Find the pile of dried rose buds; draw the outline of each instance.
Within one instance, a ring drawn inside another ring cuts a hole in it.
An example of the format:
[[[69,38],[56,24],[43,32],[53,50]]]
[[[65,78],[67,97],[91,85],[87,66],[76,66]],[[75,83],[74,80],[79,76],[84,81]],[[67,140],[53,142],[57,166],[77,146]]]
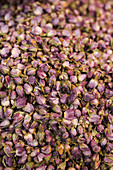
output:
[[[37,0],[31,0],[20,3],[20,1],[6,0],[10,3],[6,3],[0,7],[0,170],[113,170],[113,1],[111,0]]]

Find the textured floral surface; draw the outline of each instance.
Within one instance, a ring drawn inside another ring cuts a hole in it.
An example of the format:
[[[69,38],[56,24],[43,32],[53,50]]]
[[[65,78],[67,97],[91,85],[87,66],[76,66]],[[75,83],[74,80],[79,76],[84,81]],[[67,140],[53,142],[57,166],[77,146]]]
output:
[[[7,0],[0,8],[0,170],[51,170],[113,170],[113,1],[111,0],[65,0],[30,1],[24,0],[23,2],[11,0]]]

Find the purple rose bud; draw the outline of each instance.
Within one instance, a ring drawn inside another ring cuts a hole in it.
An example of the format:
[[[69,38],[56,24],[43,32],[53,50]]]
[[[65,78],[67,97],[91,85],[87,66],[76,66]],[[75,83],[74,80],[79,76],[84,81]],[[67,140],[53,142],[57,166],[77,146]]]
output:
[[[71,77],[70,75],[70,79],[71,83],[76,83],[77,81],[77,77],[72,75]]]
[[[53,74],[54,75],[50,76],[49,81],[49,85],[50,85],[56,82],[56,76]]]
[[[61,113],[61,109],[59,105],[54,105],[56,106],[53,106],[52,110],[57,113]]]
[[[72,120],[74,117],[74,110],[73,109],[69,109],[65,111],[64,114],[64,118],[67,119]]]
[[[60,100],[61,103],[65,104],[67,100],[68,95],[67,94],[63,94]]]
[[[14,79],[16,84],[22,84],[23,82],[22,78],[18,77],[15,77]]]
[[[46,99],[42,96],[36,96],[36,100],[38,104],[42,105],[46,103]]]
[[[102,125],[98,125],[97,129],[99,133],[103,133],[104,131],[104,126]]]
[[[47,170],[55,170],[55,167],[53,165],[49,165]]]
[[[83,143],[81,144],[80,145],[80,149],[83,153],[84,155],[90,157],[91,156],[91,152],[88,146],[89,145],[87,145]]]
[[[103,146],[104,147],[107,143],[107,139],[105,138],[103,138],[101,142],[101,146]]]
[[[21,108],[25,107],[26,103],[26,98],[24,97],[20,98],[22,97],[18,97],[16,100],[16,104],[17,108]]]
[[[81,115],[81,111],[77,109],[75,109],[75,115],[78,119]]]
[[[7,92],[5,91],[0,91],[0,98],[3,98],[7,96]]]
[[[33,141],[33,137],[32,134],[29,133],[25,135],[24,138],[26,141],[31,142]]]
[[[22,86],[17,86],[16,89],[17,94],[22,97],[24,93],[23,88]]]
[[[40,35],[42,32],[42,28],[38,26],[33,26],[32,29],[32,33],[35,35]]]
[[[0,72],[3,74],[8,74],[9,70],[9,68],[7,66],[0,64]]]
[[[97,86],[98,82],[96,80],[92,79],[91,79],[88,85],[88,87],[93,88],[95,88]]]
[[[19,158],[18,164],[24,164],[26,161],[28,156],[26,155],[28,154],[24,154],[21,158],[20,160]]]
[[[38,74],[39,78],[44,79],[46,76],[45,72],[43,72],[40,68],[37,72],[37,76]]]
[[[10,72],[11,76],[14,77],[19,77],[19,76],[21,73],[22,72],[18,69],[12,69]]]
[[[32,85],[34,84],[36,80],[35,76],[29,76],[28,80],[29,84],[33,84]]]
[[[57,18],[52,18],[51,23],[55,26],[57,26],[59,22],[59,19]]]
[[[5,34],[7,34],[9,30],[8,25],[4,25],[2,26],[1,27],[1,32]]]
[[[4,113],[4,115],[6,118],[6,119],[11,117],[11,116],[13,112],[14,111],[10,108],[7,108]]]
[[[85,74],[81,74],[78,79],[79,79],[80,83],[81,82],[84,80],[85,80],[87,75]]]
[[[36,113],[34,113],[33,118],[37,120],[39,120],[43,119],[42,115],[40,115]]]
[[[44,90],[46,94],[50,93],[50,88],[51,87],[47,86],[43,88],[45,89]]]
[[[3,120],[0,124],[0,127],[6,127],[10,125],[10,124],[9,120],[5,120],[7,119]]]
[[[42,15],[43,11],[42,7],[41,6],[37,6],[35,10],[34,9],[34,14],[37,15]]]
[[[12,49],[12,56],[15,58],[19,57],[20,51],[20,50],[16,47]]]
[[[87,102],[89,102],[95,98],[95,96],[94,95],[87,92],[86,91],[83,97],[83,99]]]
[[[94,122],[94,123],[99,121],[100,120],[100,116],[95,114],[91,114],[90,118],[89,119],[90,122]]]
[[[98,23],[96,22],[97,23],[93,23],[92,28],[93,30],[97,32],[98,31],[100,30],[100,27]]]
[[[51,146],[49,145],[42,147],[41,150],[42,153],[47,154],[51,153]]]
[[[78,147],[74,147],[72,150],[73,159],[77,160],[81,158],[82,154],[81,156],[81,152]]]
[[[30,94],[31,93],[33,89],[32,86],[28,85],[30,84],[25,83],[24,85],[24,89],[26,93],[26,94]]]
[[[34,111],[34,106],[32,104],[28,103],[27,104],[24,109],[26,112],[30,113]]]
[[[70,37],[71,36],[71,32],[70,31],[65,29],[65,30],[62,31],[62,35],[65,36]]]
[[[19,146],[16,150],[16,154],[17,156],[21,156],[25,154],[26,154],[26,152],[24,148],[20,147]]]
[[[75,100],[77,96],[75,92],[74,92],[70,94],[67,99],[70,104],[72,104]]]

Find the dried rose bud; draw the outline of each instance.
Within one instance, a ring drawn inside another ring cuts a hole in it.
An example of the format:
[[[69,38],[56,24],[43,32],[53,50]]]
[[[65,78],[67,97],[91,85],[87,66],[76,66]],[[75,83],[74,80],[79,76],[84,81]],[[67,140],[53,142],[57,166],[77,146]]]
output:
[[[88,85],[88,87],[93,88],[95,88],[97,86],[98,82],[96,80],[92,79],[91,79]]]
[[[95,98],[95,96],[94,95],[87,92],[86,91],[83,97],[86,102],[89,102]]]
[[[9,32],[9,28],[8,25],[5,25],[1,26],[1,32],[5,34],[7,34]]]
[[[28,154],[24,154],[24,156],[23,154],[20,160],[19,158],[18,164],[24,164],[26,161],[28,156],[26,155]]]
[[[100,118],[100,116],[95,114],[91,114],[90,118],[89,119],[90,122],[98,122]]]
[[[42,96],[36,96],[36,100],[38,104],[42,105],[46,103],[46,99]]]
[[[32,104],[28,103],[27,104],[24,109],[25,111],[29,113],[34,111],[34,106]]]
[[[41,6],[37,6],[35,10],[33,11],[35,15],[42,15],[43,11],[43,10]]]
[[[97,23],[93,23],[92,28],[93,30],[97,32],[98,31],[100,30],[100,27],[98,23],[96,22]]]
[[[84,144],[80,144],[80,149],[83,153],[84,155],[90,157],[91,156],[91,152],[88,146],[89,145],[87,145],[83,143]]]
[[[74,92],[70,94],[67,99],[69,104],[70,102],[72,104],[75,100],[77,96],[75,92]]]
[[[23,88],[23,87],[19,85],[16,87],[16,91],[18,95],[22,97],[24,93]]]
[[[42,28],[38,26],[33,26],[32,29],[32,33],[35,35],[40,35],[42,32]]]
[[[0,64],[0,72],[3,74],[8,74],[9,70],[9,68],[7,66]]]
[[[47,169],[48,170],[55,170],[55,167],[53,165],[49,165]]]
[[[28,142],[29,145],[33,147],[39,146],[38,145],[38,143],[36,139],[35,138],[32,142]]]
[[[12,51],[12,56],[15,58],[19,57],[20,51],[17,47],[15,48],[13,48]]]
[[[17,69],[12,69],[10,72],[11,76],[14,77],[19,77],[21,73],[21,70]]]
[[[46,94],[50,93],[50,88],[51,87],[47,86],[43,88],[45,89],[44,90]]]
[[[90,103],[92,106],[98,106],[99,102],[97,99],[92,100]]]
[[[81,152],[78,147],[74,147],[72,150],[73,159],[78,160],[81,158]]]
[[[26,98],[24,97],[20,98],[22,97],[18,97],[16,100],[16,104],[17,108],[21,108],[25,107],[26,103]]]
[[[97,129],[99,133],[103,133],[104,131],[104,126],[102,125],[98,125]]]
[[[51,153],[51,147],[52,146],[48,145],[41,148],[42,153],[47,154]]]
[[[42,115],[40,115],[36,113],[34,113],[33,117],[35,120],[39,120],[43,119]]]
[[[74,110],[73,109],[69,109],[65,111],[64,114],[64,118],[67,119],[71,120],[74,119]]]
[[[55,97],[57,98],[54,98],[50,97],[49,99],[50,103],[55,105],[59,104],[59,98]]]
[[[9,107],[5,110],[4,115],[6,118],[6,119],[11,117],[12,113],[13,113],[13,109],[12,109]]]
[[[67,94],[63,94],[60,100],[61,103],[65,104],[67,100],[68,95]]]
[[[33,138],[32,134],[29,133],[25,135],[24,138],[25,140],[29,142],[33,141]]]
[[[24,85],[24,89],[26,93],[26,94],[30,94],[31,93],[33,89],[32,86],[28,85],[30,84],[25,83]]]
[[[70,79],[71,83],[76,83],[77,81],[77,77],[72,75],[71,77],[70,75]]]
[[[52,109],[53,111],[57,113],[61,113],[61,109],[59,105],[55,105]]]
[[[78,120],[79,119],[75,118],[72,120],[72,124],[76,127],[78,124]]]
[[[7,119],[3,120],[0,124],[0,127],[6,127],[10,125],[10,124],[9,120],[5,120]]]
[[[21,156],[25,154],[26,154],[26,152],[24,148],[21,147],[16,149],[16,154],[17,156]]]
[[[1,105],[4,106],[9,106],[10,104],[9,98],[8,97],[4,97],[6,98],[1,99]]]
[[[7,92],[5,91],[0,91],[0,98],[3,98],[7,96]]]
[[[81,74],[78,78],[80,82],[84,80],[85,80],[87,75],[85,74]]]
[[[77,118],[79,118],[81,115],[81,111],[77,109],[76,108],[74,112],[76,113],[74,113]]]
[[[105,138],[104,137],[101,141],[101,146],[105,146],[107,143],[107,139]]]
[[[37,72],[37,76],[38,74],[39,78],[44,79],[46,76],[45,72],[43,72],[40,68]]]
[[[23,126],[24,125],[25,125],[29,123],[31,119],[31,116],[28,114],[26,114],[24,118]]]
[[[18,77],[15,77],[14,79],[16,84],[22,84],[23,82],[22,78]]]

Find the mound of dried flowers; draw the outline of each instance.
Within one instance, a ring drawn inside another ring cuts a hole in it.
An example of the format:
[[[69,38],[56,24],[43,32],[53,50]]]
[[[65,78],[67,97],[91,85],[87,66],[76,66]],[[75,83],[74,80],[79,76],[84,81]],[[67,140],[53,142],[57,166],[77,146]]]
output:
[[[10,0],[0,8],[0,170],[91,170],[113,170],[113,1],[111,0],[53,0],[24,2],[22,3]]]

